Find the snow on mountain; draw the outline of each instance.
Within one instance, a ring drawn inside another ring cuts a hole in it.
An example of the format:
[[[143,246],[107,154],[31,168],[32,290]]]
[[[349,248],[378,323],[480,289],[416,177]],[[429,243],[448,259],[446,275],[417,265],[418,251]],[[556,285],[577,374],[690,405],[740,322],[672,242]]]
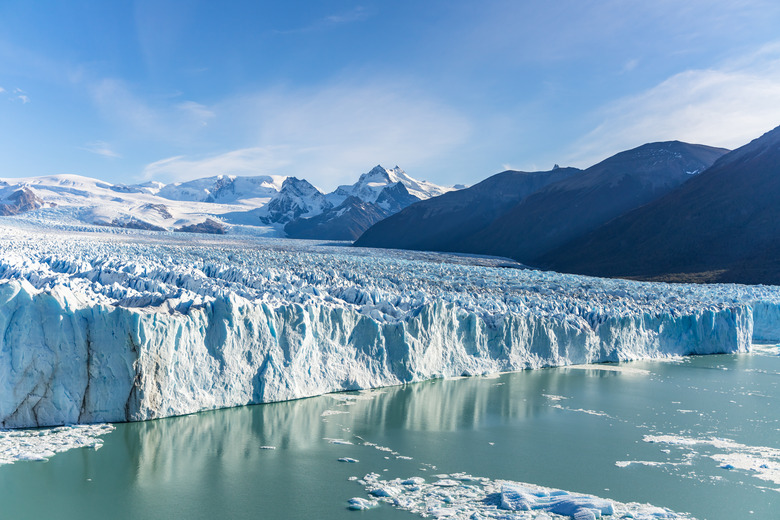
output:
[[[376,202],[383,190],[398,183],[402,184],[410,194],[420,200],[424,200],[447,192],[453,189],[439,186],[426,181],[419,181],[412,178],[403,170],[397,166],[391,169],[386,169],[379,164],[370,171],[361,175],[356,184],[339,186],[335,191],[328,195],[329,199],[333,201],[335,207],[351,195],[367,202]]]
[[[121,234],[52,232],[9,216],[0,218],[0,428],[150,419],[223,407],[291,399],[344,390],[378,387],[428,379],[585,363],[749,350],[751,338],[780,341],[780,287],[724,285],[694,286],[609,280],[499,267],[507,260],[402,251],[390,252],[237,236],[231,238],[177,234],[164,237],[131,231]]]
[[[343,202],[347,197],[333,194],[325,195],[306,180],[275,175],[250,177],[222,175],[166,185],[158,182],[131,185],[113,184],[75,175],[56,175],[44,177],[0,180],[0,215],[13,215],[30,212],[45,220],[161,231],[215,229],[215,224],[248,226],[242,232],[273,236],[285,236],[284,225],[290,222],[320,215]],[[387,170],[377,167],[351,186],[341,186],[339,190],[347,190],[362,201],[374,204],[379,198],[380,218],[400,210],[423,196],[427,197],[448,190],[429,183],[414,180],[398,168]],[[207,219],[213,223],[204,227]],[[339,230],[330,230],[339,236]]]
[[[330,206],[317,214],[311,214],[291,221],[285,225],[284,230],[290,238],[317,238],[339,240],[355,240],[368,228],[385,218],[398,212],[412,204],[452,190],[452,188],[444,188],[425,181],[418,181],[410,177],[398,167],[386,170],[381,165],[362,175],[355,184],[339,186],[335,191],[325,196]]]
[[[258,201],[255,203],[264,203],[274,197],[281,189],[286,177],[282,176],[267,176],[243,177],[228,175],[220,175],[186,182],[175,183],[164,186],[157,192],[158,196],[171,200],[182,201],[191,201],[215,203],[229,203],[239,201]]]
[[[30,189],[23,187],[17,189],[10,187],[5,187],[0,190],[0,215],[13,215],[29,211],[33,211],[44,206],[43,201],[34,194]]]
[[[97,225],[154,230],[171,230],[204,222],[207,218],[239,208],[247,210],[252,208],[255,201],[221,204],[172,200],[157,195],[162,189],[158,183],[132,186],[111,184],[94,179],[75,175],[57,175],[52,176],[4,180],[9,186],[1,189],[5,192],[22,190],[30,194],[26,210],[15,213],[40,213],[45,220],[68,223],[78,222]]]
[[[333,207],[324,194],[306,180],[289,177],[284,180],[279,192],[264,208],[264,214],[260,219],[268,224],[274,222],[283,224],[299,218],[317,215]]]

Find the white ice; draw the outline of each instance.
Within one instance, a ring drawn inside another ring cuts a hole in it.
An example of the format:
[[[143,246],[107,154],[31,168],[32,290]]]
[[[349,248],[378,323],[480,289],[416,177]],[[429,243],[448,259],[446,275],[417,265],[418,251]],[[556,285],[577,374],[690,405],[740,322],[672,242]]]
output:
[[[439,378],[489,374],[542,367],[747,351],[753,338],[780,341],[780,287],[725,285],[673,285],[602,279],[499,267],[506,260],[431,253],[366,250],[302,241],[139,233],[62,233],[0,217],[0,428],[143,420],[246,404],[286,400],[348,390],[367,389]]]
[[[365,488],[367,492],[378,500],[423,517],[446,518],[457,520],[476,519],[499,519],[528,520],[550,518],[548,513],[577,520],[593,520],[607,516],[615,518],[631,518],[635,520],[657,520],[661,518],[683,520],[692,520],[689,515],[646,504],[617,502],[590,495],[578,494],[531,484],[477,477],[465,474],[453,474],[431,483],[420,477],[405,479],[382,480],[377,473],[371,473],[359,481]]]
[[[721,468],[741,470],[759,479],[780,485],[780,449],[771,447],[746,445],[729,439],[712,437],[689,437],[681,435],[645,435],[642,439],[646,442],[675,446],[689,450],[685,457],[689,459],[697,455],[706,456],[718,463]]]
[[[78,425],[32,430],[0,430],[0,465],[23,460],[44,461],[58,453],[77,448],[88,448],[99,449],[103,444],[102,436],[112,431],[114,426],[106,424],[95,424],[91,425]]]

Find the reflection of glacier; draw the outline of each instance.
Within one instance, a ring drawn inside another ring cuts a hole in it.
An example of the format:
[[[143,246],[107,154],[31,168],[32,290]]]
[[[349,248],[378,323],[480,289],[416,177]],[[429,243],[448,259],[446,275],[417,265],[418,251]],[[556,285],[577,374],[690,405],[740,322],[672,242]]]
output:
[[[0,425],[14,427],[83,422],[141,420],[251,403],[285,400],[342,390],[377,387],[448,376],[469,375],[569,364],[746,350],[754,333],[763,340],[780,339],[780,289],[768,287],[667,285],[610,280],[492,267],[490,260],[415,253],[381,253],[289,241],[225,240],[131,233],[115,235],[88,234],[74,239],[2,224],[0,264]]]
[[[207,467],[216,457],[223,468],[267,465],[270,453],[260,448],[266,446],[301,454],[322,449],[326,439],[342,439],[358,444],[370,439],[360,439],[369,419],[371,432],[395,430],[400,427],[405,431],[455,431],[484,424],[490,414],[508,420],[534,415],[541,409],[550,412],[549,403],[540,393],[541,387],[548,387],[565,378],[560,372],[550,371],[535,377],[502,377],[502,386],[494,386],[497,380],[478,378],[454,381],[440,381],[368,391],[346,393],[252,407],[243,407],[157,421],[142,422],[126,429],[119,427],[118,432],[124,432],[129,451],[138,449],[138,461],[127,466],[137,466],[137,481],[142,485],[166,480],[175,481],[185,475],[209,474]]]

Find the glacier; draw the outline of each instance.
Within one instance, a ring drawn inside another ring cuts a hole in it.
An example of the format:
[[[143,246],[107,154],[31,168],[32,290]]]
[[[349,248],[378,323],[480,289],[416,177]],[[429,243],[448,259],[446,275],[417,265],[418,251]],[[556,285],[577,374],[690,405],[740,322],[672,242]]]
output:
[[[212,237],[138,231],[111,233],[54,230],[29,222],[0,217],[0,427],[13,428],[146,420],[218,408],[277,401],[442,378],[578,364],[748,351],[753,340],[780,341],[780,286],[681,285],[603,279],[522,269],[505,259],[404,251],[376,251],[319,242],[235,236]]]

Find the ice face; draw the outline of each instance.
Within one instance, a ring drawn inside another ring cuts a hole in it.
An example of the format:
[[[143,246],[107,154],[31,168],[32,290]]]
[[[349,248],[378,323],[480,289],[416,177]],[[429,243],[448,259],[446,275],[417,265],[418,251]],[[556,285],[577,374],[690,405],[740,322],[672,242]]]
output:
[[[18,427],[151,419],[237,405],[285,400],[345,390],[373,388],[442,377],[483,374],[551,366],[748,350],[755,332],[763,340],[780,339],[780,288],[727,285],[701,286],[629,282],[497,267],[507,260],[408,252],[379,252],[299,241],[198,237],[137,233],[113,234],[89,233],[69,237],[0,219],[0,427]]]

